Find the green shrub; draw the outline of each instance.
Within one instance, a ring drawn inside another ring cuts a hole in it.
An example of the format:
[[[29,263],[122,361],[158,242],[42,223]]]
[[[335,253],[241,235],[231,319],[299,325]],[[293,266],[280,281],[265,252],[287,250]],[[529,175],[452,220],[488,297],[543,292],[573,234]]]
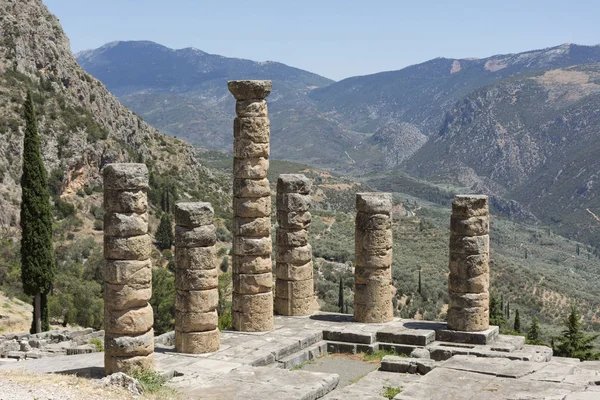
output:
[[[103,341],[98,338],[92,338],[89,343],[92,345],[96,346],[95,347],[96,352],[103,352],[104,350],[104,346]]]

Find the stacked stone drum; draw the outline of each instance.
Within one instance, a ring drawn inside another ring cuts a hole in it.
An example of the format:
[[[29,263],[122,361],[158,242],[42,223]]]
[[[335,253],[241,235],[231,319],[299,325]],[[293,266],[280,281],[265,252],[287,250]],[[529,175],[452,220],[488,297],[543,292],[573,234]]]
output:
[[[484,195],[457,195],[454,199],[452,206],[449,266],[450,271],[448,284],[449,290],[449,307],[447,315],[448,328],[452,330],[474,332],[489,329],[489,221],[488,198]]]
[[[393,306],[392,302],[393,292],[391,269],[392,261],[392,203],[392,196],[388,193],[356,193],[356,205],[357,213],[355,223],[355,275],[354,319],[359,322],[374,323],[391,321],[393,317]]]
[[[104,293],[105,363],[105,371],[107,375],[117,372],[125,372],[133,368],[154,368],[154,353],[153,310],[149,303],[152,293],[152,271],[150,257],[152,243],[148,231],[147,199],[148,181],[148,170],[145,164],[109,164],[103,168],[104,184],[104,254],[106,261]]]
[[[309,211],[311,202],[310,192],[312,184],[310,180],[301,174],[283,174],[278,177],[276,202],[278,227],[276,233],[276,290],[275,309],[278,314],[292,316],[310,315],[314,310],[316,303],[314,294],[312,249],[308,241],[308,230],[311,220],[311,216]]]
[[[270,186],[267,178],[270,150],[270,125],[265,98],[269,95],[272,87],[271,81],[229,81],[228,88],[236,100],[236,111],[237,117],[234,122],[234,138],[233,231],[233,271],[232,322],[233,328],[239,331],[267,331],[273,328],[272,260],[271,224],[270,220],[271,208]]]
[[[175,278],[176,297],[175,302],[175,335],[176,351],[182,353],[204,353],[218,350],[220,341],[217,310],[218,300],[218,277],[216,247],[216,230],[213,223],[214,212],[210,203],[200,202],[176,203],[175,210],[175,259],[176,263]]]

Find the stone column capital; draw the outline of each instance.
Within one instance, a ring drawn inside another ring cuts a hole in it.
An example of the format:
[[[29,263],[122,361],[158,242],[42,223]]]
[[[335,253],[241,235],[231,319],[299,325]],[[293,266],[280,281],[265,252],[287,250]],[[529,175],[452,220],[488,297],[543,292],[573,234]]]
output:
[[[228,81],[228,88],[236,100],[264,99],[269,95],[272,89],[272,81],[268,80],[235,80],[233,81]]]

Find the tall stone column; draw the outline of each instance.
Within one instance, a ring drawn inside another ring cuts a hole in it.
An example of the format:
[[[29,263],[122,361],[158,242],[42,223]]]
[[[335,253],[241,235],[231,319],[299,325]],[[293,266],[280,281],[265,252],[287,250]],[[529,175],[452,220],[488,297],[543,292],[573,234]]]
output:
[[[278,314],[293,316],[309,315],[315,310],[316,302],[314,295],[312,249],[308,241],[308,230],[311,220],[311,216],[309,211],[311,202],[310,193],[312,182],[302,174],[283,174],[278,177],[277,188],[277,217],[278,227],[276,233],[276,290],[275,309]]]
[[[176,264],[175,277],[175,335],[176,351],[182,353],[192,353],[197,354],[215,351],[219,349],[220,339],[217,310],[219,296],[218,289],[217,255],[215,246],[216,240],[216,230],[213,223],[214,211],[210,203],[201,202],[176,203],[175,210],[175,260]]]
[[[107,375],[116,372],[125,372],[134,367],[150,369],[154,366],[154,354],[153,310],[149,303],[152,292],[151,242],[148,232],[147,198],[148,182],[148,170],[145,164],[108,164],[103,168],[104,186],[104,255],[106,262],[104,291],[105,369]]]
[[[269,182],[267,178],[270,150],[270,125],[265,98],[269,95],[272,87],[271,81],[248,81],[228,81],[228,88],[236,100],[236,111],[237,117],[234,122],[234,160],[233,209],[234,213],[233,226],[233,261],[232,269],[233,277],[232,322],[233,328],[239,331],[267,331],[273,329],[273,317],[272,268],[271,255],[272,251],[270,215],[271,211],[271,199]]]
[[[392,287],[392,276],[391,272],[393,239],[391,226],[392,222],[392,195],[388,193],[356,193],[356,205],[357,213],[355,223],[355,274],[354,317],[356,321],[369,323],[386,322],[393,320]]]
[[[447,315],[448,329],[459,331],[474,332],[489,329],[489,221],[488,198],[484,195],[458,195],[454,198],[452,206],[449,266],[450,271],[448,280],[449,294],[449,307]]]

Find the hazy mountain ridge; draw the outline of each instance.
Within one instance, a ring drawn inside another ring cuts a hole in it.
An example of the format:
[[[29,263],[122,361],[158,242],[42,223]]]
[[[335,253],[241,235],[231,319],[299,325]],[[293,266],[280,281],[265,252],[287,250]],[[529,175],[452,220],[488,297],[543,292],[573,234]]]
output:
[[[492,191],[522,203],[545,222],[551,224],[557,231],[588,241],[600,233],[600,224],[590,212],[600,214],[600,201],[594,189],[600,167],[596,155],[599,147],[597,134],[600,130],[600,64],[587,64],[503,80],[490,86],[477,90],[456,104],[448,113],[438,135],[433,137],[405,163],[405,169],[413,175],[473,185],[454,172],[466,168],[473,171],[481,180],[481,187]]]

